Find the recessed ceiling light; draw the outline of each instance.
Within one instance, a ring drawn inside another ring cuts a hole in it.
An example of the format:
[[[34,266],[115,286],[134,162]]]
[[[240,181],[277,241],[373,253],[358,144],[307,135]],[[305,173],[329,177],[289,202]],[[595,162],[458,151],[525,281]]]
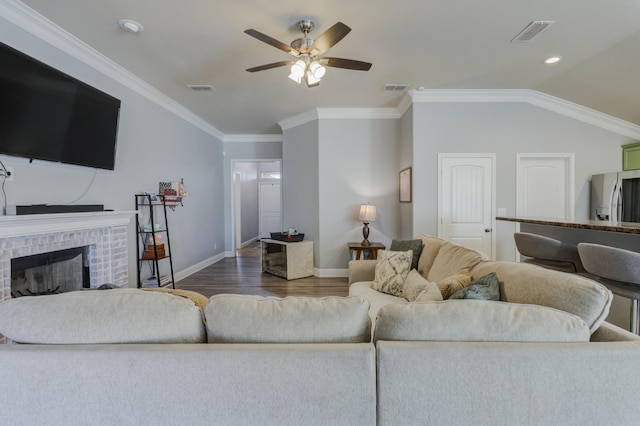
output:
[[[120,19],[118,22],[119,26],[124,29],[130,32],[135,33],[143,32],[144,28],[140,23],[129,19]]]
[[[554,64],[560,61],[563,58],[560,56],[554,56],[545,60],[545,64]]]

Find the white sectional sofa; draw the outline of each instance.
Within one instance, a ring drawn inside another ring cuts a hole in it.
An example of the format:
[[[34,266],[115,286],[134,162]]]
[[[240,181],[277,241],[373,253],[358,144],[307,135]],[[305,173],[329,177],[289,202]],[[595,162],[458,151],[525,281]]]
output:
[[[375,276],[376,261],[351,261],[349,267],[350,293],[371,301],[371,316],[377,320],[373,334],[377,359],[377,424],[382,425],[514,425],[631,425],[640,423],[640,338],[605,321],[613,295],[604,286],[587,278],[521,263],[486,261],[476,252],[427,235],[419,235],[424,244],[417,271],[427,280],[437,282],[466,268],[474,280],[494,271],[500,282],[500,301],[448,300],[440,302],[409,302],[404,298],[375,291],[371,286]]]
[[[376,370],[375,349],[370,341],[369,304],[360,298],[289,298],[283,299],[235,296],[215,296],[203,310],[212,318],[204,324],[203,313],[192,301],[177,296],[134,289],[117,290],[91,291],[12,299],[0,304],[0,332],[16,341],[35,343],[0,345],[0,393],[3,399],[0,424],[24,425],[371,425],[376,423]]]
[[[604,321],[612,297],[608,290],[594,281],[529,265],[485,261],[475,252],[423,235],[424,246],[417,269],[434,282],[465,267],[476,277],[495,271],[501,282],[502,302],[470,301],[412,302],[371,289],[371,280],[375,275],[375,261],[353,261],[350,265],[353,296],[320,298],[269,298],[228,295],[213,296],[202,310],[191,301],[174,295],[131,289],[92,291],[13,299],[0,304],[0,333],[21,344],[0,344],[0,392],[3,396],[2,422],[18,425],[444,425],[531,425],[638,424],[640,400],[640,339]],[[376,323],[372,336],[370,314],[375,315]]]

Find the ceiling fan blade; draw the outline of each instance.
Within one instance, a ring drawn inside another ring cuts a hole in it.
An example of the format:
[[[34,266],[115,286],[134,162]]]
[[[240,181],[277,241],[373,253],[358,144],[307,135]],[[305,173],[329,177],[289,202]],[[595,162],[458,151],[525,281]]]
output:
[[[289,54],[296,57],[300,55],[299,51],[286,44],[279,41],[273,38],[254,29],[248,29],[243,32],[263,42],[268,44]]]
[[[338,58],[332,57],[324,57],[320,58],[320,62],[325,66],[355,70],[363,71],[367,71],[371,68],[372,64],[367,62],[360,61],[349,59]]]
[[[323,54],[348,34],[351,30],[351,28],[341,22],[338,22],[323,33],[315,40],[310,50],[314,56]]]
[[[247,69],[245,70],[249,72],[254,72],[261,71],[293,64],[296,61],[280,61],[278,62],[272,63],[254,67]]]

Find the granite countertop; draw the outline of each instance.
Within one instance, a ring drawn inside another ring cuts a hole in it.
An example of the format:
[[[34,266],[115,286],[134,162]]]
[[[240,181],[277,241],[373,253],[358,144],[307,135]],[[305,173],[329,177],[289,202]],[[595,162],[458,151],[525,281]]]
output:
[[[640,234],[640,223],[620,222],[615,221],[583,220],[552,219],[546,218],[523,217],[496,217],[496,220],[541,225],[553,226],[582,229],[625,233],[636,234]]]

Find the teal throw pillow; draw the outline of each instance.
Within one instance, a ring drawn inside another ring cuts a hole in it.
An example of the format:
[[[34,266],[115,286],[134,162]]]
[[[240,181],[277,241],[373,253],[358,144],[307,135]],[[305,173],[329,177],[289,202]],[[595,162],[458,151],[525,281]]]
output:
[[[449,297],[449,299],[464,299],[483,300],[500,301],[500,283],[495,272],[491,273],[478,278],[470,283],[470,284],[459,290]]]
[[[410,240],[399,240],[393,239],[389,251],[404,251],[413,250],[413,256],[411,265],[411,269],[417,269],[419,259],[424,245],[422,239]]]

